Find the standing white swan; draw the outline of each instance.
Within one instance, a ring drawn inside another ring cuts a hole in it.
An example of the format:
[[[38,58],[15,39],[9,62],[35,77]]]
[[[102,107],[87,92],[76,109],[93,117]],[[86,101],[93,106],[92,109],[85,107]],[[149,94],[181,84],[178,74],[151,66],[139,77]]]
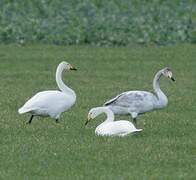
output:
[[[128,91],[116,96],[116,97],[104,103],[104,106],[106,106],[111,109],[114,113],[115,114],[130,114],[132,117],[135,124],[136,124],[136,119],[138,115],[156,109],[158,109],[166,107],[168,103],[168,100],[165,94],[161,90],[159,85],[159,81],[162,75],[169,78],[173,81],[175,81],[173,77],[172,78],[172,73],[170,68],[166,67],[167,68],[162,69],[156,73],[156,74],[153,81],[153,87],[155,94],[149,92],[143,91]]]
[[[142,131],[142,129],[136,129],[134,125],[130,122],[125,120],[122,120],[114,121],[114,115],[112,111],[109,108],[105,107],[97,107],[91,109],[88,114],[88,119],[85,124],[86,126],[90,120],[95,118],[96,117],[100,114],[102,113],[106,113],[107,117],[107,119],[102,123],[98,126],[96,128],[95,133],[96,135],[105,136],[125,136],[131,133]]]
[[[70,88],[65,85],[62,80],[62,76],[63,70],[76,70],[76,68],[72,67],[69,63],[65,62],[61,62],[58,66],[56,72],[56,81],[60,91],[56,90],[43,91],[38,93],[35,95],[30,99],[18,110],[19,114],[27,113],[28,112],[32,114],[28,122],[29,124],[33,121],[32,120],[35,115],[40,116],[46,117],[48,116],[55,119],[57,123],[61,113],[67,110],[73,106],[76,100],[76,95],[74,91]]]

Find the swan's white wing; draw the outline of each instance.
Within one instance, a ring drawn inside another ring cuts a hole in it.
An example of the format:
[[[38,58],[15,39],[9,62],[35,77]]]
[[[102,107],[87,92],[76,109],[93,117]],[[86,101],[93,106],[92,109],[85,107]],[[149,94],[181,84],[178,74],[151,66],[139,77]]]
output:
[[[125,93],[122,93],[111,99],[104,103],[104,106],[107,106],[117,101],[117,99],[121,96],[125,95],[127,92],[123,92]]]
[[[23,113],[32,111],[36,111],[37,113],[38,114],[43,115],[47,115],[52,113],[56,114],[57,113],[62,112],[74,104],[73,103],[68,97],[66,94],[59,91],[42,91],[44,92],[40,92],[35,95],[25,103],[23,107],[19,109],[19,113]]]
[[[106,136],[120,136],[135,132],[140,131],[142,131],[137,129],[136,129],[134,125],[131,122],[123,120],[118,121],[110,122],[102,124],[96,128],[96,134]]]
[[[37,109],[37,107],[41,108],[42,106],[44,109],[47,104],[48,101],[48,105],[49,104],[51,100],[52,100],[55,95],[55,98],[57,93],[58,95],[58,91],[42,91],[44,92],[40,92],[36,94],[27,101],[23,106],[23,108],[28,109],[32,109],[36,107]]]
[[[127,91],[129,92],[125,92],[117,96],[104,104],[104,105],[108,106],[109,105],[114,105],[118,106],[127,107],[127,108],[134,105],[135,107],[140,106],[143,102],[147,102],[152,101],[152,98],[154,98],[154,95],[151,93],[144,91]]]

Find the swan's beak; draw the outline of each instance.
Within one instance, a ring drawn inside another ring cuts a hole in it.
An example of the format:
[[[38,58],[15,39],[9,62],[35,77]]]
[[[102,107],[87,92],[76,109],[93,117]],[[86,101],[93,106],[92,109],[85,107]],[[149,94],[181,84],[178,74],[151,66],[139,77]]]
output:
[[[85,126],[88,124],[89,120],[88,119],[85,123]]]
[[[70,70],[76,70],[78,69],[70,65]]]
[[[175,81],[175,79],[173,77],[169,78],[173,81]]]
[[[91,118],[89,114],[86,122],[85,121],[85,126],[88,124]]]
[[[172,75],[172,72],[170,72],[172,71],[168,72],[168,79],[169,77],[172,81],[176,81],[175,80]]]

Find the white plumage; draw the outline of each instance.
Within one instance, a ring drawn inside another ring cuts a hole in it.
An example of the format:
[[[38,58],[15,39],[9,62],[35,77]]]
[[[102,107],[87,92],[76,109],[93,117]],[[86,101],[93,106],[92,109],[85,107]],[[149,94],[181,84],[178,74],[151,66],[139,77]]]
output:
[[[62,76],[63,70],[77,70],[68,63],[66,62],[61,62],[58,66],[56,72],[56,81],[60,91],[56,90],[52,90],[40,92],[35,95],[24,104],[18,111],[21,114],[26,113],[28,112],[32,114],[31,119],[27,122],[31,123],[32,120],[35,115],[40,116],[46,117],[49,116],[52,118],[56,119],[56,123],[57,122],[59,118],[61,113],[67,110],[73,106],[76,100],[76,95],[74,91],[70,88],[65,85],[62,80]]]
[[[174,77],[173,79],[172,74],[170,68],[165,68],[157,72],[154,78],[153,83],[153,87],[155,94],[145,91],[131,91],[125,92],[108,101],[103,105],[106,106],[112,110],[114,114],[130,114],[132,117],[136,125],[136,119],[138,115],[156,109],[164,108],[168,104],[168,100],[165,94],[161,90],[159,85],[159,81],[162,75],[171,79],[174,81]]]
[[[112,111],[109,108],[105,107],[95,107],[97,108],[93,108],[89,111],[87,123],[86,121],[85,125],[91,120],[89,119],[93,119],[97,116],[102,113],[104,113],[107,115],[107,119],[102,123],[98,126],[96,127],[95,134],[101,136],[125,136],[131,133],[133,133],[138,132],[143,130],[141,129],[136,129],[134,125],[130,122],[125,120],[122,120],[114,121],[114,115]]]

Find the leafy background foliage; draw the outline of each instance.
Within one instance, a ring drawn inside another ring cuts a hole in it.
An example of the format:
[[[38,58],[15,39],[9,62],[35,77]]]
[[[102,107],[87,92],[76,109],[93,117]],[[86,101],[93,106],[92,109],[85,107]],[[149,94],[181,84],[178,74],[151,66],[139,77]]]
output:
[[[160,45],[171,44],[179,42],[187,42],[196,43],[196,4],[195,0],[144,0],[140,1],[136,0],[78,0],[66,1],[60,0],[56,1],[52,0],[37,0],[31,1],[17,0],[0,0],[0,42],[3,43],[7,42],[8,43],[12,42],[21,43],[36,42],[68,45],[75,44],[86,44],[105,45],[109,46],[114,45],[127,45],[135,43],[144,44],[156,44]]]

